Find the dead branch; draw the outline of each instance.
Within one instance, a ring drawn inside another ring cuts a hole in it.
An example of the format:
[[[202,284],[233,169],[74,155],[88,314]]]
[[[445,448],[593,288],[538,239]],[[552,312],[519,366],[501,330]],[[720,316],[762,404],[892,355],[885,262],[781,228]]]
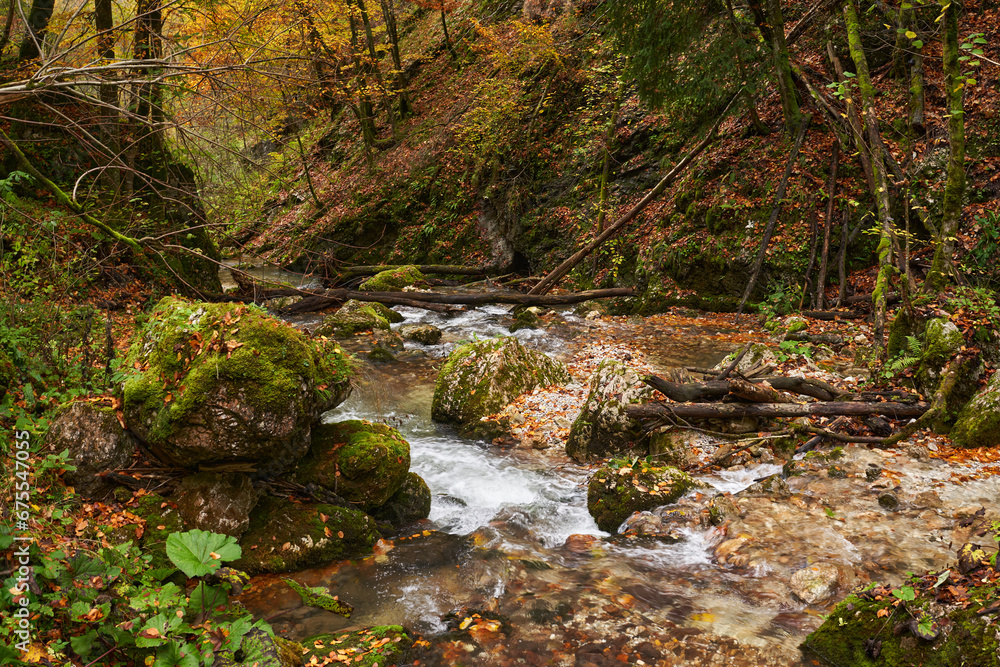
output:
[[[639,420],[652,420],[656,425],[669,418],[695,419],[738,419],[746,417],[781,418],[791,418],[807,416],[850,416],[875,415],[888,416],[897,419],[919,417],[930,408],[926,403],[907,404],[888,402],[832,401],[801,404],[772,403],[754,404],[731,403],[727,404],[709,403],[671,404],[659,402],[628,406],[626,410],[629,417]]]

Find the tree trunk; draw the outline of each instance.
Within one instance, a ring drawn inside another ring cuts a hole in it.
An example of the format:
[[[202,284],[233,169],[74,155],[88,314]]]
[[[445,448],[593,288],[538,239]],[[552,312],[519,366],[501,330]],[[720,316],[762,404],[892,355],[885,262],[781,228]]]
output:
[[[752,87],[745,87],[744,91],[747,97],[747,101],[751,122],[756,133],[762,136],[769,134],[769,129],[760,119],[757,109],[757,102],[755,89]],[[737,39],[741,44],[745,42],[736,20],[732,5],[732,0],[726,0],[726,7],[730,25]],[[746,69],[742,54],[742,49],[736,49],[737,64],[742,82],[748,80]]]
[[[3,29],[2,35],[0,35],[0,53],[5,48],[9,41],[13,21],[17,6],[18,0],[9,0],[9,6]]]
[[[113,164],[120,161],[119,155],[120,147],[118,121],[119,94],[117,85],[110,83],[104,83],[99,86],[99,97],[103,106],[100,111],[102,121],[101,123],[107,147],[110,153],[108,167],[100,173],[103,184],[110,190],[117,190],[121,181],[121,174]],[[112,61],[115,57],[115,43],[112,6],[112,0],[94,0],[94,22],[97,33],[97,44],[98,54],[104,61]]]
[[[20,47],[18,59],[23,61],[37,58],[41,55],[39,48],[44,39],[45,34],[54,9],[55,0],[34,0],[28,16],[25,35]],[[12,4],[18,0],[11,0]]]
[[[767,16],[771,29],[772,37],[771,41],[772,53],[778,84],[786,130],[789,134],[795,130],[801,121],[801,114],[798,103],[791,71],[789,55],[785,39],[783,19],[779,0],[766,0]]]
[[[400,117],[405,117],[414,111],[406,89],[409,82],[405,80],[399,47],[398,29],[394,10],[392,4],[393,0],[379,0],[390,46],[390,51],[395,71],[391,79],[394,91],[398,95]]]
[[[943,10],[944,35],[943,54],[946,99],[948,106],[948,124],[950,151],[942,211],[942,222],[932,264],[925,283],[925,290],[932,293],[938,291],[946,281],[949,268],[953,259],[957,235],[959,231],[966,180],[965,166],[965,138],[963,96],[965,86],[960,76],[957,19],[959,5],[951,1]]]
[[[910,418],[922,416],[930,407],[925,403],[908,404],[889,402],[832,401],[800,404],[778,403],[749,404],[731,403],[698,403],[680,404],[652,403],[626,406],[626,412],[631,419],[650,419],[668,421],[675,418],[686,419],[736,419],[751,416],[767,418],[790,418],[808,416],[854,416],[877,415],[895,418]]]
[[[817,310],[825,309],[825,290],[833,217],[835,209],[834,203],[837,185],[837,176],[839,160],[839,144],[835,143],[833,147],[833,155],[831,159],[831,172],[828,190],[828,197],[825,215],[825,221],[822,251],[819,273],[817,280],[815,301]]]
[[[444,3],[442,0],[440,14],[444,37],[446,45],[453,62],[458,63],[458,54],[450,39],[446,21],[446,13],[444,7]]]

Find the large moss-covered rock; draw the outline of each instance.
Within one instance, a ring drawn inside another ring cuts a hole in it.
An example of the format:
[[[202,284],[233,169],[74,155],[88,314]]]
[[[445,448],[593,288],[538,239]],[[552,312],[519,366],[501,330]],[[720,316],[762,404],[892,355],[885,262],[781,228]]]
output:
[[[402,486],[406,478],[410,462],[410,450],[408,442],[391,426],[361,420],[352,420],[331,424],[321,424],[313,428],[312,442],[308,455],[302,460],[295,474],[296,481],[303,484],[316,484],[337,494],[367,511],[385,504]]]
[[[433,325],[425,324],[404,324],[399,327],[397,331],[400,336],[405,340],[415,341],[424,345],[436,345],[440,340],[443,333],[441,329]]]
[[[414,265],[405,265],[381,272],[371,277],[360,285],[360,290],[373,291],[398,291],[406,287],[413,286],[425,283],[427,277]]]
[[[242,557],[232,565],[252,575],[295,571],[370,554],[378,536],[375,520],[363,512],[327,504],[301,503],[268,496],[261,499],[253,510],[249,528],[240,540]]]
[[[653,466],[641,461],[628,465],[613,461],[607,466],[601,468],[591,477],[588,488],[588,509],[600,529],[612,533],[634,512],[647,510],[674,502],[696,483],[687,473],[670,466]]]
[[[173,532],[183,532],[187,529],[176,507],[175,503],[158,494],[148,494],[134,498],[127,506],[128,511],[137,516],[145,522],[145,528],[142,535],[142,546],[144,553],[148,553],[152,558],[150,565],[154,568],[169,568],[174,566],[166,554],[166,539]]]
[[[346,338],[361,332],[381,329],[386,331],[390,330],[390,324],[403,321],[403,316],[382,304],[362,302],[351,300],[345,303],[338,311],[326,317],[320,326],[315,332],[317,336],[329,336],[339,338]]]
[[[113,409],[99,407],[91,403],[77,402],[61,408],[54,418],[46,437],[46,446],[55,453],[67,450],[69,454],[68,461],[77,469],[63,473],[63,480],[83,496],[105,495],[115,484],[100,477],[102,473],[125,467],[130,463],[136,446],[134,438],[123,429]]]
[[[429,516],[432,498],[430,489],[424,480],[415,473],[409,472],[402,485],[385,504],[373,511],[374,518],[381,521],[387,521],[395,527],[402,526],[425,519]]]
[[[126,363],[132,374],[124,382],[124,411],[128,427],[151,446],[158,456],[175,465],[190,466],[205,462],[240,460],[280,469],[293,465],[308,449],[311,425],[321,413],[341,403],[349,395],[352,366],[347,355],[334,343],[321,339],[312,340],[257,308],[231,304],[207,304],[166,297],[157,304],[131,346]]]
[[[916,379],[923,393],[929,395],[934,392],[940,382],[941,370],[963,346],[965,342],[963,334],[956,325],[946,318],[935,318],[927,321],[924,333],[924,342],[919,365],[916,374]]]
[[[301,642],[307,650],[303,657],[308,665],[315,661],[319,664],[331,654],[338,656],[338,661],[361,667],[384,667],[400,664],[413,644],[413,640],[402,626],[374,626],[366,629],[311,636]]]
[[[182,478],[175,496],[177,510],[188,529],[197,529],[238,537],[248,528],[250,521],[250,512],[258,500],[258,493],[247,476],[240,473],[216,473],[202,472]]]
[[[503,337],[467,344],[454,350],[439,373],[436,383],[432,406],[433,420],[464,425],[476,422],[488,415],[498,412],[520,395],[537,387],[569,382],[569,374],[564,365],[540,352],[525,348],[516,338]]]
[[[648,400],[652,395],[652,389],[643,383],[635,372],[623,363],[613,359],[605,359],[596,368],[590,379],[588,396],[579,415],[572,425],[566,444],[566,453],[581,462],[617,453],[633,453],[637,442],[642,434],[640,425],[628,417],[625,411],[628,405]]]
[[[956,446],[965,447],[972,447],[995,446],[1000,444],[1000,372],[996,372],[990,380],[986,388],[974,397],[960,413],[951,434],[952,441]]]

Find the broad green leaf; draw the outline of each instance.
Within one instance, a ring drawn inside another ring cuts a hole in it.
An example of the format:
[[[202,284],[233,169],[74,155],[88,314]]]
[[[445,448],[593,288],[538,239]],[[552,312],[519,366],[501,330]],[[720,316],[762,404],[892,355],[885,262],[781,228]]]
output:
[[[228,604],[228,596],[225,590],[216,586],[209,586],[202,582],[192,591],[188,607],[188,611],[196,615],[202,620],[209,617],[221,607],[224,609]]]
[[[911,44],[913,48],[918,49],[922,49],[924,45],[923,41],[921,40],[914,40]]]
[[[173,533],[168,536],[166,543],[166,552],[171,561],[188,577],[195,577],[207,575],[219,568],[224,561],[238,560],[243,554],[234,537],[195,529],[184,533]]]
[[[86,658],[90,653],[94,642],[97,638],[98,634],[96,630],[92,630],[82,635],[71,637],[70,641],[73,651],[82,658]]]
[[[892,595],[897,598],[904,601],[911,601],[915,599],[915,593],[913,588],[909,586],[901,586],[900,588],[892,590]]]
[[[186,643],[183,644],[173,641],[168,644],[160,648],[157,652],[153,667],[200,667],[195,648]]]

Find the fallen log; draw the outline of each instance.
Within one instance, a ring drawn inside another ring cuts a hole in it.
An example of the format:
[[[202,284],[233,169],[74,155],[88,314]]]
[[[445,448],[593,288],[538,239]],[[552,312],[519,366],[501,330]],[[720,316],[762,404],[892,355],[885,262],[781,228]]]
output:
[[[811,334],[804,332],[797,332],[793,333],[788,333],[784,336],[784,340],[788,341],[805,342],[816,344],[823,344],[833,346],[841,346],[845,344],[845,340],[843,336],[832,334]]]
[[[773,418],[812,416],[853,416],[876,415],[898,418],[913,418],[922,416],[929,408],[928,403],[905,404],[889,402],[870,403],[851,401],[832,401],[801,404],[767,403],[762,404],[718,403],[669,404],[660,402],[628,406],[625,411],[630,418],[640,420],[668,421],[675,418],[686,419],[737,419],[750,416]]]
[[[808,378],[777,376],[768,376],[743,380],[715,380],[703,382],[675,383],[653,375],[648,375],[642,378],[643,382],[656,389],[672,400],[678,402],[693,402],[705,399],[722,398],[730,394],[755,402],[783,402],[764,397],[766,390],[758,384],[766,381],[773,390],[789,392],[813,397],[821,401],[832,401],[839,397],[848,396],[850,393],[820,380]],[[749,383],[758,388],[751,390],[742,386]]]
[[[405,266],[413,266],[423,274],[482,276],[488,275],[489,267],[472,267],[457,265],[364,265],[348,267],[341,274],[342,278],[370,275],[401,268]]]
[[[755,403],[791,403],[792,399],[788,396],[784,395],[772,386],[759,381],[752,382],[740,379],[729,380],[730,384],[730,394],[743,400]]]
[[[863,313],[859,313],[850,311],[803,311],[801,315],[809,318],[827,321],[864,319],[867,315]]]

